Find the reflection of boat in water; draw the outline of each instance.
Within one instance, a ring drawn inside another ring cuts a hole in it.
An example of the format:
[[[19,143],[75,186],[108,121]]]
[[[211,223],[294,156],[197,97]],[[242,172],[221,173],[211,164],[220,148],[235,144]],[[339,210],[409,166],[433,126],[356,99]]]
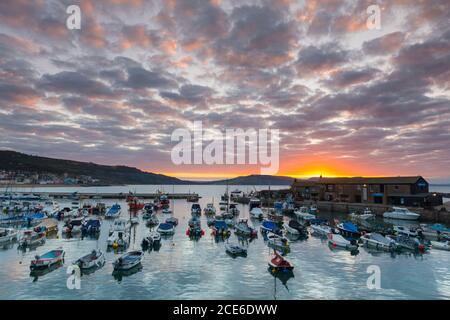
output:
[[[30,277],[34,277],[33,282],[36,282],[40,276],[41,277],[42,277],[58,269],[63,266],[64,263],[62,262],[63,261],[56,263],[47,268],[41,269],[35,269],[30,271]]]
[[[139,264],[132,268],[127,270],[114,270],[112,274],[114,278],[115,279],[119,282],[123,281],[123,277],[128,277],[137,273],[141,271],[143,268],[141,263],[139,263]]]

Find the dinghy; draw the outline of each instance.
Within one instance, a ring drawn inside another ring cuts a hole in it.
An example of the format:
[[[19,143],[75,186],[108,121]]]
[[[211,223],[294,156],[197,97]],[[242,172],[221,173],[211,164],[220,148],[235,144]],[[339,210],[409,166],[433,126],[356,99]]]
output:
[[[66,223],[62,230],[62,233],[65,234],[72,234],[72,235],[76,234],[81,233],[82,229],[82,226],[84,222],[84,218],[75,218],[77,219],[72,219],[67,222]]]
[[[370,209],[366,208],[362,213],[354,212],[353,211],[350,215],[352,219],[359,220],[366,220],[373,219],[375,216]]]
[[[305,206],[303,206],[299,209],[294,211],[294,213],[297,217],[298,218],[305,221],[308,221],[316,218],[316,216],[315,215],[310,213],[309,210],[309,208]]]
[[[113,266],[115,271],[128,270],[140,264],[144,255],[143,252],[138,250],[139,251],[131,251],[126,253],[119,258],[115,261],[113,262]]]
[[[92,252],[80,258],[73,263],[74,264],[78,265],[80,269],[90,269],[96,267],[100,267],[104,265],[105,263],[105,257],[102,251],[98,250],[92,250]]]
[[[415,251],[424,252],[427,248],[419,239],[415,237],[411,237],[404,235],[399,235],[395,236],[385,236],[388,238],[396,242],[397,247],[400,248],[412,251]]]
[[[178,224],[178,218],[172,217],[170,217],[166,219],[165,222],[165,223],[169,223],[173,225],[173,226],[177,226]]]
[[[194,215],[201,215],[201,208],[199,204],[197,203],[193,203],[191,207],[191,214]]]
[[[239,219],[239,220],[235,226],[235,232],[240,235],[248,237],[256,237],[257,235],[257,230],[253,228],[248,225],[248,220],[246,219]]]
[[[208,203],[204,209],[204,214],[207,215],[214,215],[216,214],[216,210],[213,203]]]
[[[160,233],[156,231],[152,231],[145,237],[143,239],[141,244],[143,248],[148,248],[152,246],[160,244],[161,239],[161,235]]]
[[[276,235],[277,234],[272,234],[267,237],[268,239],[267,245],[272,248],[283,252],[289,252],[290,250],[290,245],[288,239],[284,237]]]
[[[253,218],[261,220],[265,217],[264,216],[262,209],[259,207],[254,207],[250,212],[250,216]]]
[[[171,210],[168,208],[164,208],[162,211],[163,214],[172,214],[172,210]]]
[[[225,246],[226,252],[234,256],[239,256],[237,255],[246,256],[247,254],[247,249],[237,244],[225,243]]]
[[[280,213],[274,210],[273,210],[269,212],[267,217],[268,219],[279,223],[283,222],[283,218],[284,220],[283,214]]]
[[[157,233],[158,232],[162,235],[170,235],[174,234],[174,225],[170,223],[160,223],[157,229]]]
[[[288,260],[284,258],[274,250],[274,255],[272,258],[268,263],[269,267],[273,273],[280,272],[288,272],[293,271],[294,267]]]
[[[121,212],[121,206],[119,204],[115,204],[106,212],[105,217],[106,218],[115,218],[119,216],[120,216]]]
[[[17,240],[18,236],[18,231],[12,228],[0,228],[0,245],[2,245]]]
[[[159,223],[159,219],[155,216],[157,215],[152,215],[148,221],[146,222],[146,226],[148,227],[152,227],[158,225]]]
[[[34,230],[25,230],[22,235],[19,241],[19,247],[23,248],[36,246],[44,243],[46,239],[46,236],[45,232],[37,232]]]
[[[350,251],[355,251],[358,247],[358,246],[355,241],[350,241],[344,238],[342,235],[338,234],[329,233],[328,236],[328,242],[334,247],[339,247],[344,248]]]
[[[336,226],[339,231],[339,232],[343,237],[351,239],[358,239],[361,235],[361,234],[356,225],[350,222],[345,222],[341,223],[338,223]]]
[[[412,237],[417,237],[417,236],[421,237],[423,234],[422,235],[422,230],[419,228],[408,227],[402,226],[393,226],[393,230],[398,234],[400,234]]]
[[[57,250],[52,250],[42,255],[36,255],[34,260],[31,261],[30,267],[31,271],[36,270],[49,268],[52,266],[63,262],[65,253],[64,250],[60,249],[55,249]]]
[[[308,233],[306,226],[302,225],[302,224],[295,220],[291,220],[287,223],[283,223],[285,224],[283,226],[287,233],[291,234],[292,235],[307,235]]]
[[[396,249],[396,244],[394,240],[387,238],[382,235],[378,233],[367,233],[369,234],[365,234],[360,238],[363,244],[369,247],[371,247],[375,248],[379,250],[391,251]]]
[[[207,216],[206,221],[207,219],[207,225],[210,226],[214,225],[214,224],[216,220],[217,219],[213,216]]]
[[[432,249],[436,249],[441,250],[450,251],[450,241],[430,241],[431,243]]]

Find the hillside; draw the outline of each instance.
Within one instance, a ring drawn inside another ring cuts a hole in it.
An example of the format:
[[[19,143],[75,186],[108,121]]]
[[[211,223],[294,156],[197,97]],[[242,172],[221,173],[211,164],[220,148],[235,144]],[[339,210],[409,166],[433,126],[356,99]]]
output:
[[[19,172],[20,171],[40,173],[47,173],[59,175],[80,176],[89,176],[100,181],[103,184],[185,184],[189,183],[179,179],[159,174],[144,172],[136,168],[124,166],[113,166],[101,165],[93,163],[57,159],[28,155],[13,151],[0,151],[0,170]]]
[[[234,185],[291,185],[294,180],[294,178],[283,176],[258,175],[250,175],[248,176],[242,176],[230,179],[209,182],[209,184],[221,185],[225,184]]]

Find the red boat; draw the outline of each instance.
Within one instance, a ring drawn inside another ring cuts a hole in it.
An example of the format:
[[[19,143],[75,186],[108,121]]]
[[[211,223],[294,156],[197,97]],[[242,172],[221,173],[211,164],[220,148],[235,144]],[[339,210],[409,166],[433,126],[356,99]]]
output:
[[[294,267],[289,261],[285,259],[275,251],[274,250],[274,255],[272,259],[268,262],[269,266],[272,270],[274,272],[283,271],[281,272],[291,271],[295,268]]]
[[[143,210],[142,209],[144,208],[145,204],[141,202],[135,197],[132,200],[131,198],[129,202],[128,200],[129,209],[133,211]]]

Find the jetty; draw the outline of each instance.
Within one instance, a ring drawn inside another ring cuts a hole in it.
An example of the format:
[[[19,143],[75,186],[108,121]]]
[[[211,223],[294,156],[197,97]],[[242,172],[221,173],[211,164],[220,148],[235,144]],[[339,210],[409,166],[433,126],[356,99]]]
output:
[[[51,191],[46,192],[33,192],[34,195],[39,195],[43,197],[49,197],[55,199],[126,199],[130,194],[127,192],[69,192]],[[200,198],[200,196],[196,193],[163,193],[170,199],[189,199],[195,197]],[[143,199],[154,199],[159,197],[163,194],[154,192],[156,193],[133,193],[133,196]]]

